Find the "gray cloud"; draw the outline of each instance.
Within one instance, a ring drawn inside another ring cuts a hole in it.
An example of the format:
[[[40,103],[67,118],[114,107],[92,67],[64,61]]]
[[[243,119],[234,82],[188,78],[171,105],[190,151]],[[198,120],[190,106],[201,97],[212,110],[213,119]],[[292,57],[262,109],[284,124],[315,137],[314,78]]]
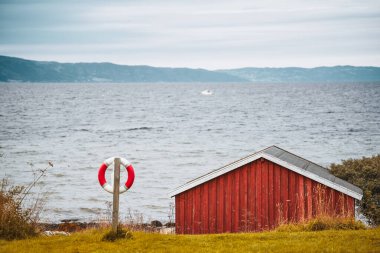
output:
[[[43,60],[52,60],[73,62],[82,61],[108,61],[123,64],[146,64],[158,66],[181,66],[215,68],[250,66],[306,66],[347,64],[356,65],[380,65],[380,14],[380,3],[376,1],[306,1],[296,0],[283,2],[277,1],[173,1],[100,1],[0,1],[0,54]]]

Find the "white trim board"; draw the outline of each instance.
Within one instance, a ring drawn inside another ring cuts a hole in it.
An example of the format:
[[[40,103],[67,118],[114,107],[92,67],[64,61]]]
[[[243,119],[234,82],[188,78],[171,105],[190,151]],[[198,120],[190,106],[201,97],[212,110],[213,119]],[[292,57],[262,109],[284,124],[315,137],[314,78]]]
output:
[[[190,189],[215,178],[236,169],[256,160],[262,158],[264,158],[270,161],[297,173],[329,187],[343,193],[356,199],[361,200],[363,195],[356,192],[341,185],[331,181],[311,172],[301,168],[275,157],[263,152],[259,152],[227,165],[215,171],[209,173],[205,175],[191,181],[175,189],[169,193],[171,197]]]

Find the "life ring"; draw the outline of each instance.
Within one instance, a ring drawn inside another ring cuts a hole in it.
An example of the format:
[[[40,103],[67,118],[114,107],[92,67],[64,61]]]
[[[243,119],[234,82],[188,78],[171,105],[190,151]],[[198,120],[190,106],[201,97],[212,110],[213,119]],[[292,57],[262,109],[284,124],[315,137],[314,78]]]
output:
[[[114,157],[113,157],[106,159],[101,165],[98,172],[98,180],[100,184],[106,192],[113,193],[113,186],[108,183],[107,182],[105,178],[105,173],[109,165],[110,166],[114,161]],[[125,184],[119,187],[119,194],[123,193],[130,189],[134,181],[135,175],[133,167],[129,161],[123,158],[120,158],[120,162],[126,169],[128,174],[128,178]]]

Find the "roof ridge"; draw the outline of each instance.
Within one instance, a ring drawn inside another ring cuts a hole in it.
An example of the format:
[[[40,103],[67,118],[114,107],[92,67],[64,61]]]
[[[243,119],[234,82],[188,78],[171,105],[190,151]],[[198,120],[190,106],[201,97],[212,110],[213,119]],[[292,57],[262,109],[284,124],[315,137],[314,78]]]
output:
[[[273,145],[269,147],[264,150],[274,147],[277,148],[283,151],[296,157],[306,161],[317,166],[322,168],[328,171],[330,171],[329,169],[323,166],[321,166],[321,165],[311,161],[309,159],[305,159],[305,158],[298,155],[292,152],[290,152],[286,150],[275,145]],[[306,169],[308,167],[307,165]]]

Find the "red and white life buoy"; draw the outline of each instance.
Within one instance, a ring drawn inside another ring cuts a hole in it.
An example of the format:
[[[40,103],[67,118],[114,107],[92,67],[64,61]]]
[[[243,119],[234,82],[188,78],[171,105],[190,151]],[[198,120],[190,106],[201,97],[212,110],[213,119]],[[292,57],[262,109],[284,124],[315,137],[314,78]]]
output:
[[[108,183],[107,182],[105,178],[105,173],[109,165],[110,166],[114,161],[114,157],[113,157],[106,159],[101,165],[98,172],[98,180],[103,189],[110,193],[113,193],[113,187]],[[128,178],[125,184],[121,186],[120,185],[119,192],[120,194],[126,192],[132,185],[134,181],[135,176],[133,167],[129,161],[123,158],[120,158],[120,162],[126,169],[128,174]]]

